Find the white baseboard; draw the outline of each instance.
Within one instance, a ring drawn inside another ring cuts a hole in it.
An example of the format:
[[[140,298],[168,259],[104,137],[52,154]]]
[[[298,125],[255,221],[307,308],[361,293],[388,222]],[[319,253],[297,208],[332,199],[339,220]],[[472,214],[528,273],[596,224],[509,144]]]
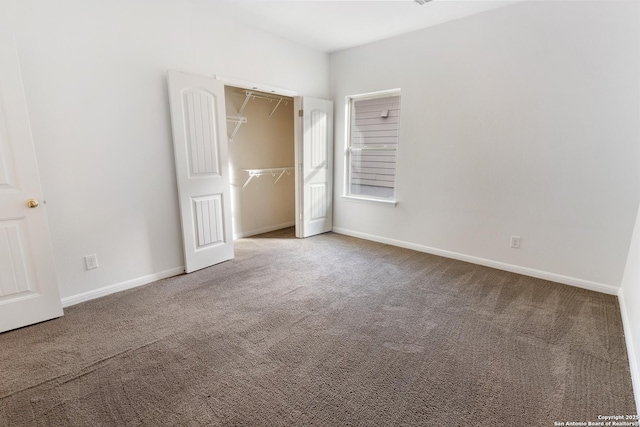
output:
[[[140,286],[162,279],[179,275],[184,273],[184,266],[171,269],[123,282],[93,290],[61,299],[62,305],[63,307],[67,307],[86,301]]]
[[[627,349],[627,353],[632,381],[634,392],[636,406],[637,410],[640,410],[640,366],[638,366],[638,359],[635,352],[632,338],[631,323],[629,317],[629,312],[626,305],[623,289],[620,289],[618,296],[619,303],[623,327]]]
[[[265,233],[290,227],[295,226],[295,221],[290,221],[292,222],[288,222],[271,226],[265,227],[258,229],[233,234],[233,239],[235,240],[256,235]]]
[[[333,232],[400,247],[449,258],[520,274],[586,289],[612,295],[617,295],[619,288],[614,286],[571,277],[500,262],[454,252],[430,247],[418,244],[392,239],[346,229],[334,227]]]

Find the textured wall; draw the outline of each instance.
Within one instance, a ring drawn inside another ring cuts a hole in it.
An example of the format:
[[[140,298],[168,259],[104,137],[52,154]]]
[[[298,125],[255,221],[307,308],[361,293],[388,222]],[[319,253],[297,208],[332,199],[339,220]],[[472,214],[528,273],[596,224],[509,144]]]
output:
[[[402,88],[402,114],[397,176],[397,207],[366,204],[336,197],[334,226],[343,231],[422,246],[532,272],[545,273],[615,292],[620,285],[640,195],[640,170],[636,165],[640,152],[640,4],[633,2],[526,2],[330,55],[331,93],[336,105],[336,189],[344,188],[344,96],[394,88]],[[522,237],[522,249],[515,250],[508,247],[511,235]]]
[[[242,25],[230,18],[220,2],[170,0],[110,1],[62,0],[54,3],[43,0],[15,0],[0,3],[0,28],[16,37],[53,242],[55,259],[62,298],[183,266],[183,259],[165,72],[174,69],[205,75],[217,74],[293,90],[309,96],[326,97],[328,92],[328,55]],[[85,272],[82,256],[97,253],[101,268]]]

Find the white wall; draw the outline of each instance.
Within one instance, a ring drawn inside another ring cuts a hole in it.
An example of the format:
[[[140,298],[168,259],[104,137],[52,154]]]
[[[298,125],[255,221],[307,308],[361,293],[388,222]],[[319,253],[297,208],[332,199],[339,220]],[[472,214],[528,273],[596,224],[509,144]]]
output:
[[[166,69],[177,69],[205,75],[217,74],[294,90],[309,96],[327,97],[328,91],[328,55],[245,26],[229,17],[220,2],[187,0],[58,0],[3,0],[0,4],[0,28],[16,36],[53,242],[55,259],[62,298],[181,267],[183,260],[166,83]],[[101,268],[85,272],[83,255],[97,253]]]
[[[628,354],[635,393],[636,406],[640,409],[640,211],[639,209],[636,221],[623,278],[622,284],[619,295],[622,316],[625,329],[625,336],[627,343]]]
[[[295,225],[295,189],[294,172],[283,175],[274,186],[277,176],[268,175],[253,178],[246,188],[242,188],[249,176],[243,169],[262,169],[288,167],[294,167],[294,124],[293,97],[279,104],[275,110],[278,102],[257,98],[249,101],[242,114],[249,121],[242,125],[229,146],[233,227],[234,238],[245,237]],[[227,115],[236,115],[245,99],[245,95],[228,86],[225,91]],[[234,124],[229,122],[229,134],[233,131]]]
[[[330,55],[331,94],[336,104],[336,185],[338,196],[344,187],[344,98],[349,95],[401,87],[402,109],[397,179],[397,208],[350,201],[336,196],[333,226],[337,231],[395,242],[501,266],[614,293],[620,285],[640,195],[640,172],[636,160],[640,154],[640,44],[640,5],[636,2],[526,2]],[[522,236],[522,249],[509,249],[510,235]]]

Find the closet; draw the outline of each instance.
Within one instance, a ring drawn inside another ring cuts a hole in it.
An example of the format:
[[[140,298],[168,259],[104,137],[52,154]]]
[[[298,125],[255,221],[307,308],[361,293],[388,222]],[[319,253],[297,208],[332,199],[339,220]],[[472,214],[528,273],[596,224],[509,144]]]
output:
[[[303,238],[332,230],[333,106],[331,101],[302,96],[290,97],[226,85],[220,79],[169,69],[168,74],[169,103],[172,124],[177,184],[186,273],[234,258],[233,239],[294,226],[296,237]]]
[[[295,225],[295,189],[294,100],[290,97],[230,86],[225,86],[225,100],[228,141],[232,226],[234,239],[245,237],[293,226]]]

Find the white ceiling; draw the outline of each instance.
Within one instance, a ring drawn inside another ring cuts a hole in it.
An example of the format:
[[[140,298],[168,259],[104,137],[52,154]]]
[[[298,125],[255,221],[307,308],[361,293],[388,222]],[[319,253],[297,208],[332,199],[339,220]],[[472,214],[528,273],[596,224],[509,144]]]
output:
[[[248,24],[297,42],[327,52],[336,51],[428,27],[512,4],[523,0],[499,1],[471,0],[434,0],[421,6],[411,0],[368,1],[364,0],[349,1],[331,0],[224,0],[229,11]]]

